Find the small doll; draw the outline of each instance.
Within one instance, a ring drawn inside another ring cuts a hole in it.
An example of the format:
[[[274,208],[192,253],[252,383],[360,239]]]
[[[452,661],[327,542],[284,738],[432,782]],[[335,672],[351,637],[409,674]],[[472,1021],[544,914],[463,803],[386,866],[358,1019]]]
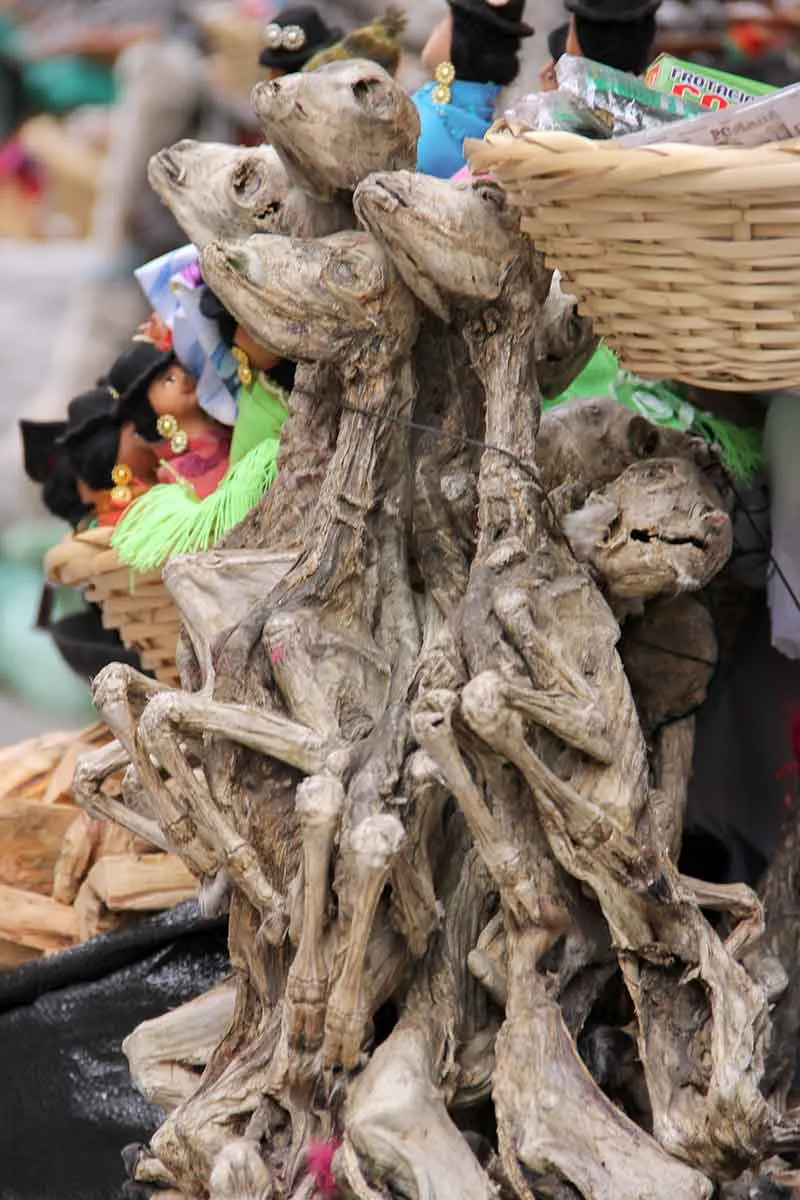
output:
[[[83,503],[94,513],[98,526],[114,526],[132,501],[145,492],[155,481],[156,457],[151,448],[140,440],[131,422],[120,422],[116,414],[114,397],[107,387],[99,387],[82,394],[69,403],[67,427],[59,440],[77,481],[78,493]]]
[[[463,143],[466,138],[482,138],[492,123],[496,101],[502,89],[515,79],[519,70],[518,54],[521,39],[531,36],[534,31],[521,20],[525,0],[509,0],[503,4],[481,0],[448,0],[450,11],[433,31],[423,51],[422,62],[434,73],[434,81],[417,91],[413,97],[421,122],[417,166],[420,172],[448,180],[464,166]]]
[[[129,504],[155,482],[156,456],[136,435],[131,423],[121,424],[114,412],[114,397],[107,388],[99,387],[80,394],[69,403],[67,421],[45,423],[21,422],[26,471],[31,478],[43,485],[43,500],[50,512],[77,528],[92,522],[108,526],[116,524]]]
[[[202,315],[216,323],[221,340],[230,350],[237,364],[238,392],[238,413],[233,435],[230,458],[231,464],[237,463],[257,445],[270,438],[275,441],[275,455],[283,424],[288,414],[286,402],[294,384],[295,365],[288,360],[284,360],[256,342],[228,311],[209,288],[205,286],[199,307]]]
[[[283,8],[265,29],[265,46],[259,57],[259,63],[266,71],[266,78],[270,80],[301,70],[315,55],[336,43],[343,37],[343,31],[335,27],[328,27],[319,12],[312,6],[300,5]]]
[[[66,422],[39,422],[23,420],[19,424],[23,446],[24,470],[29,479],[42,488],[42,499],[45,506],[52,515],[76,529],[90,516],[91,508],[80,498],[78,483],[66,452],[58,442],[66,428]]]
[[[335,44],[319,52],[302,67],[303,72],[313,71],[331,62],[353,59],[364,59],[378,64],[393,77],[398,73],[403,52],[398,39],[407,26],[408,19],[404,11],[396,5],[389,5],[382,16],[374,18],[370,23],[347,34]]]
[[[153,446],[162,464],[156,474],[160,483],[182,481],[189,485],[200,500],[213,492],[227,471],[230,451],[230,431],[204,413],[198,406],[196,380],[178,361],[172,349],[161,349],[151,340],[142,337],[132,342],[111,367],[104,382],[114,392],[116,416],[120,422],[131,422],[140,438]]]

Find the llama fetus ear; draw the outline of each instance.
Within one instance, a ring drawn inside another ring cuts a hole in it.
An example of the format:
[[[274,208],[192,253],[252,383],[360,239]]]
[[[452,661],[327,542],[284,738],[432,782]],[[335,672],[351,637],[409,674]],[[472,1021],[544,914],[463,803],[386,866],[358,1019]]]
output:
[[[660,444],[659,428],[642,416],[634,415],[631,420],[628,431],[628,443],[631,451],[640,459],[653,457],[657,454]]]

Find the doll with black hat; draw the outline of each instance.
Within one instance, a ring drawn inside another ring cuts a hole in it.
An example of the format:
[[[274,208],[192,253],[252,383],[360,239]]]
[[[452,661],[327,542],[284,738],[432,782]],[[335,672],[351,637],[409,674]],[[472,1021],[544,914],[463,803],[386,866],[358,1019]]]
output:
[[[90,516],[90,507],[81,499],[75,474],[65,450],[59,442],[66,428],[66,421],[41,422],[21,420],[19,424],[23,446],[24,468],[29,480],[42,487],[42,500],[48,511],[57,518],[76,528]]]
[[[98,386],[70,400],[66,422],[20,422],[27,475],[43,487],[43,500],[49,511],[76,527],[93,520],[102,525],[114,525],[130,502],[155,482],[156,459],[152,450],[137,437],[131,423],[121,423],[115,413],[115,398],[108,388]]]
[[[230,462],[234,465],[266,438],[278,439],[288,413],[287,400],[294,384],[295,364],[276,355],[270,350],[260,345],[224,306],[217,296],[206,285],[200,303],[201,314],[216,322],[221,338],[236,360],[239,389],[237,394],[238,410],[231,446]]]
[[[237,413],[230,449],[228,471],[213,491],[201,498],[180,488],[157,485],[125,514],[111,541],[123,563],[141,572],[159,568],[171,555],[201,552],[217,542],[256,507],[276,478],[282,428],[288,416],[288,399],[294,383],[295,364],[280,358],[254,340],[208,287],[203,284],[198,308],[202,317],[215,326],[221,344],[230,351],[237,380]]]
[[[566,53],[637,75],[642,74],[650,63],[657,30],[656,15],[662,0],[566,0],[566,8],[571,13],[567,34]]]
[[[277,14],[264,31],[265,46],[259,57],[259,64],[266,69],[268,80],[301,70],[317,54],[338,42],[343,36],[343,30],[333,27],[328,27],[315,7],[302,5],[287,7]]]
[[[121,423],[131,422],[139,437],[152,445],[161,463],[157,473],[159,482],[168,483],[181,481],[189,485],[200,500],[213,492],[229,468],[230,431],[206,415],[198,406],[196,379],[180,364],[172,348],[163,349],[145,336],[138,336],[114,362],[103,382],[114,394],[116,416]]]
[[[92,524],[113,525],[125,511],[128,503],[148,487],[147,478],[152,480],[155,462],[152,452],[136,438],[131,427],[121,426],[113,415],[114,399],[107,388],[97,388],[72,399],[66,420],[49,422],[20,421],[26,475],[42,487],[43,500],[49,512],[78,530]],[[45,585],[39,604],[37,627],[49,633],[65,661],[79,676],[89,681],[109,663],[123,661],[140,671],[142,667],[137,655],[124,647],[116,631],[104,629],[100,609],[87,602],[84,610],[53,620],[54,598],[52,587]]]
[[[490,3],[486,0],[448,0],[449,12],[433,31],[423,51],[422,61],[434,75],[434,81],[424,86],[413,96],[421,121],[417,166],[419,171],[442,178],[450,178],[465,166],[463,143],[466,138],[482,138],[493,120],[496,101],[502,89],[514,81],[518,73],[520,41],[533,34],[533,29],[522,21],[525,0],[509,0],[504,4]]]

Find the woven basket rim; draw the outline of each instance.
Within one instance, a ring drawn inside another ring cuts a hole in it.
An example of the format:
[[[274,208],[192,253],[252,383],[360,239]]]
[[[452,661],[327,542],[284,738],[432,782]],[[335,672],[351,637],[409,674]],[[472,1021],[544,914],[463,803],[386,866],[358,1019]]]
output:
[[[751,147],[705,146],[665,142],[644,146],[627,147],[619,140],[594,141],[573,133],[528,131],[514,135],[500,132],[493,126],[482,140],[468,139],[464,148],[472,171],[497,173],[500,182],[513,191],[536,179],[537,193],[543,200],[552,201],[560,190],[573,191],[578,183],[583,195],[624,191],[634,196],[638,190],[657,189],[661,194],[672,178],[681,197],[700,195],[712,203],[735,194],[745,197],[782,188],[791,189],[800,185],[800,139]]]

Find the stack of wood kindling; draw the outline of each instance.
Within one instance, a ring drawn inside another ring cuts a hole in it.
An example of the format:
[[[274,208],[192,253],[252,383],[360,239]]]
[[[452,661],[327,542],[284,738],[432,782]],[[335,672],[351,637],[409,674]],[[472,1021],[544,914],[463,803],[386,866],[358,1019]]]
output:
[[[178,857],[154,849],[149,843],[119,828],[94,819],[75,805],[70,788],[77,758],[112,740],[107,728],[99,723],[79,733],[52,733],[0,751],[0,969],[13,967],[46,953],[59,950],[120,926],[135,913],[166,909],[197,894],[197,882]],[[114,777],[104,790],[121,791],[121,777]]]

